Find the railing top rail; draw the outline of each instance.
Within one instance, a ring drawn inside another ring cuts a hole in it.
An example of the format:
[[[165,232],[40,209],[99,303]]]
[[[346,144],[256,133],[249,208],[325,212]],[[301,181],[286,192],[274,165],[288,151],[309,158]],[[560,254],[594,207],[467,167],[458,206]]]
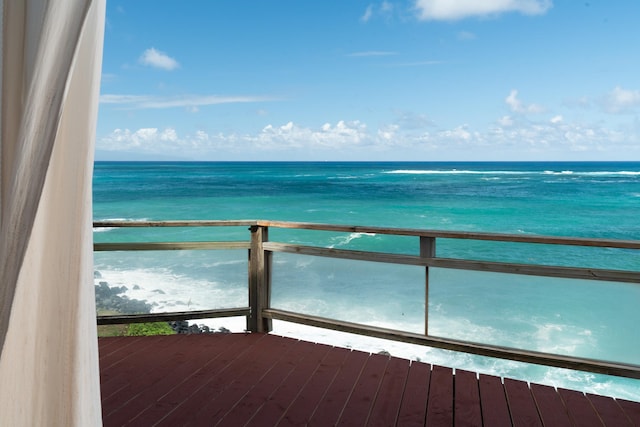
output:
[[[208,227],[235,226],[259,226],[280,228],[359,233],[368,233],[407,236],[476,240],[521,243],[529,243],[612,248],[629,249],[640,249],[640,240],[601,239],[557,236],[510,234],[480,232],[455,231],[424,229],[362,226],[266,220],[179,220],[177,221],[94,221],[93,226],[98,228],[103,227]]]
[[[106,227],[112,228],[125,227],[210,227],[233,226],[253,226],[257,225],[257,220],[192,220],[146,221],[136,221],[122,220],[106,221],[102,221],[93,221],[93,227],[99,228]]]
[[[258,220],[256,225],[283,228],[288,228],[329,231],[360,233],[369,233],[395,235],[429,237],[509,242],[585,246],[630,249],[640,249],[640,240],[601,239],[554,236],[509,234],[493,233],[438,230],[405,228],[375,227],[297,222],[262,220]]]

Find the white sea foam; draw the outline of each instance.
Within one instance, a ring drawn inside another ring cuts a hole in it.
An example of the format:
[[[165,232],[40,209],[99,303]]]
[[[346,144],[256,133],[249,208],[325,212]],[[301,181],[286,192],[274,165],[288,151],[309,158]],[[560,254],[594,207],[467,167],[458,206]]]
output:
[[[337,243],[328,246],[329,248],[333,248],[337,246],[343,246],[348,245],[352,240],[359,239],[366,236],[374,237],[377,235],[374,233],[369,233],[355,232],[350,234],[347,236],[338,236],[331,239]]]
[[[146,218],[126,218],[120,217],[122,218],[102,218],[94,219],[94,221],[101,222],[118,222],[137,221],[147,221],[150,219]]]
[[[94,227],[93,230],[94,233],[98,233],[107,232],[116,229],[116,227]]]
[[[150,268],[146,269],[129,269],[125,270],[99,269],[99,277],[94,279],[94,283],[106,282],[112,287],[127,286],[126,296],[131,299],[144,300],[152,305],[152,312],[199,310],[206,309],[246,306],[246,289],[230,288],[212,280],[195,279],[187,276],[174,274],[169,269]]]
[[[514,175],[518,175],[531,174],[531,172],[509,171],[504,171],[496,170],[490,171],[468,170],[459,170],[455,169],[447,170],[404,170],[400,170],[386,171],[382,173],[391,174],[431,174],[438,175],[459,174],[480,175],[484,175],[489,174],[493,175],[497,174]]]
[[[427,175],[450,175],[454,174],[477,175],[535,175],[539,174],[557,176],[609,176],[628,176],[633,177],[640,176],[640,171],[585,171],[563,170],[558,171],[550,170],[545,170],[541,172],[531,171],[497,170],[459,170],[455,169],[445,170],[423,170],[399,169],[397,170],[387,171],[381,172],[387,174],[404,174]]]

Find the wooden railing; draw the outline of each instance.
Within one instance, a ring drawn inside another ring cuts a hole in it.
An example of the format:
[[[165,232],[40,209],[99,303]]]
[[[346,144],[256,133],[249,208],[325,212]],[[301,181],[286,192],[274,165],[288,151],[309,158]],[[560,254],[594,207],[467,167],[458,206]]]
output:
[[[254,332],[271,332],[273,319],[352,333],[486,356],[544,365],[640,379],[640,365],[606,361],[499,346],[434,336],[429,333],[429,269],[433,267],[441,268],[577,279],[596,280],[640,284],[640,271],[634,271],[502,262],[436,257],[436,244],[438,239],[449,239],[624,249],[629,250],[640,250],[640,241],[630,240],[596,239],[450,231],[374,227],[254,220],[234,221],[100,221],[94,223],[94,227],[249,227],[250,241],[95,243],[95,251],[175,250],[196,249],[243,249],[249,251],[248,273],[248,307],[171,313],[158,313],[142,315],[98,316],[98,324],[126,323],[236,316],[247,316],[247,330]],[[425,272],[425,293],[424,334],[377,327],[283,310],[271,306],[271,274],[273,267],[271,260],[274,252],[417,266],[423,267]],[[339,249],[268,241],[269,228],[327,231],[345,233],[373,233],[377,235],[412,236],[419,238],[418,255]]]

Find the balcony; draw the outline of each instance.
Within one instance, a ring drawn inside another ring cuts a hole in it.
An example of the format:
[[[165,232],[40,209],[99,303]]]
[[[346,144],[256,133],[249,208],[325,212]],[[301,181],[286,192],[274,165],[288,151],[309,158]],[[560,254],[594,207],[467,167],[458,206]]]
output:
[[[436,256],[441,241],[506,243],[560,247],[603,248],[633,252],[640,249],[640,242],[632,241],[402,229],[265,221],[186,221],[144,222],[98,222],[94,227],[241,227],[250,231],[248,240],[173,242],[115,242],[95,244],[95,251],[234,250],[248,251],[247,306],[192,311],[138,315],[99,316],[98,324],[107,324],[246,316],[246,333],[183,336],[100,338],[100,357],[105,425],[120,425],[130,422],[139,425],[215,425],[300,425],[355,424],[402,425],[411,420],[428,425],[463,425],[519,425],[522,420],[537,425],[632,425],[640,419],[640,403],[474,373],[378,354],[371,354],[272,335],[272,320],[277,320],[490,357],[596,373],[640,379],[640,366],[628,362],[610,361],[431,335],[429,326],[431,271],[439,269],[621,283],[640,284],[640,272],[634,271]],[[410,266],[422,270],[424,293],[423,331],[404,331],[281,309],[272,305],[273,278],[279,265],[272,260],[277,253]],[[275,229],[297,232],[365,233],[416,239],[416,254],[345,249],[271,241],[268,232]]]

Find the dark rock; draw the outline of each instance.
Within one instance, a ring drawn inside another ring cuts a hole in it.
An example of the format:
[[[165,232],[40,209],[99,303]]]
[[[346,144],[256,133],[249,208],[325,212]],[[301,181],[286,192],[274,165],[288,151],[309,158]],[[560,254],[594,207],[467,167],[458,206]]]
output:
[[[125,286],[117,287],[118,286],[110,287],[107,282],[101,281],[95,287],[96,307],[99,309],[109,311],[114,311],[125,314],[142,313],[150,313],[151,305],[143,300],[131,299],[124,295],[120,296],[129,289]]]

